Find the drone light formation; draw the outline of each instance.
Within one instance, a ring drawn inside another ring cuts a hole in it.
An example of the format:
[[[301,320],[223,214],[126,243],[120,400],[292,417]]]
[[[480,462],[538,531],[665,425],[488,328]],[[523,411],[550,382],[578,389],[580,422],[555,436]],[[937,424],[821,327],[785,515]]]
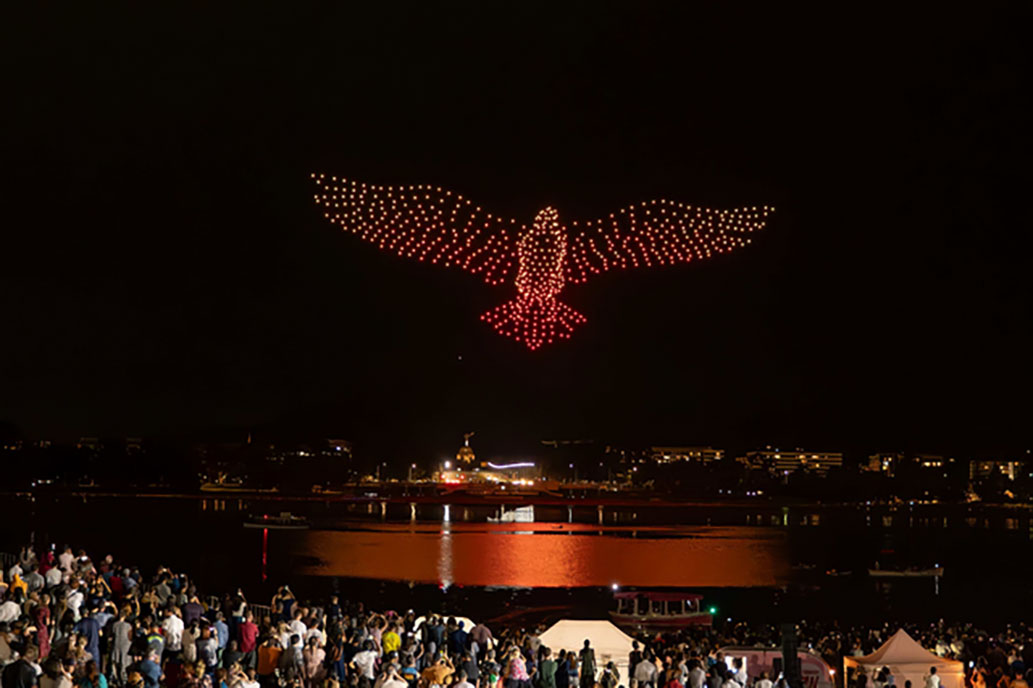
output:
[[[488,213],[465,197],[427,184],[397,187],[370,185],[321,174],[312,174],[318,189],[314,197],[327,219],[380,248],[418,261],[464,269],[494,286],[512,279],[517,296],[480,316],[497,332],[524,344],[532,350],[570,336],[575,327],[587,321],[583,315],[557,298],[567,284],[582,284],[591,277],[611,270],[672,265],[710,257],[750,244],[752,232],[762,229],[774,209],[766,206],[716,211],[661,199],[623,208],[602,219],[562,224],[558,212],[549,206],[539,212],[529,227]]]

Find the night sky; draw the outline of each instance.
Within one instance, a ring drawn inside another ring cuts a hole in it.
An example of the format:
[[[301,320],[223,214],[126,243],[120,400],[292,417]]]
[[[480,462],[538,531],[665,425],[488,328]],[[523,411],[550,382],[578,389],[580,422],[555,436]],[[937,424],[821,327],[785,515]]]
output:
[[[5,21],[5,125],[2,131],[4,226],[0,280],[0,418],[29,437],[126,436],[326,435],[353,438],[360,450],[397,458],[447,454],[473,429],[481,451],[520,454],[543,438],[589,438],[618,443],[703,443],[732,448],[774,444],[854,451],[904,449],[992,455],[1030,447],[1033,317],[1029,252],[1030,83],[1027,52],[1030,5],[905,14],[858,6],[834,10],[700,10],[691,3],[397,3],[284,4],[275,12],[254,4],[136,4],[98,15],[95,7],[53,8]],[[477,317],[514,294],[469,275],[394,258],[328,224],[312,202],[311,171],[381,184],[433,183],[469,196],[492,211],[526,221],[548,203],[568,219],[596,217],[633,202],[663,197],[703,206],[775,205],[778,211],[751,247],[704,262],[670,268],[609,273],[562,295],[590,320],[568,341],[533,352],[495,334]]]

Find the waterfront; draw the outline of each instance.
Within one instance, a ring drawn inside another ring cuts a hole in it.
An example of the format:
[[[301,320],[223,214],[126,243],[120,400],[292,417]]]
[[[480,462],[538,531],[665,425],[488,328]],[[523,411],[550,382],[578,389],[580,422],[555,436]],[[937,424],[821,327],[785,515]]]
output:
[[[1033,611],[1033,600],[1020,565],[1032,548],[1029,511],[984,505],[781,506],[766,503],[620,506],[600,511],[594,506],[542,506],[520,512],[490,504],[457,506],[212,498],[76,497],[42,494],[34,499],[9,496],[0,508],[3,551],[14,552],[32,531],[38,543],[69,544],[139,563],[145,572],[161,564],[188,571],[213,593],[242,586],[252,599],[263,603],[280,583],[289,582],[300,596],[320,596],[332,590],[386,607],[460,607],[474,603],[490,617],[539,608],[577,608],[580,616],[605,616],[611,605],[611,583],[626,587],[677,587],[699,591],[724,617],[805,615],[809,618],[905,618],[930,613],[949,618],[1021,618]],[[863,573],[878,560],[883,567],[946,567],[937,587],[929,578],[878,584]],[[244,529],[247,516],[289,511],[309,519],[311,530]]]

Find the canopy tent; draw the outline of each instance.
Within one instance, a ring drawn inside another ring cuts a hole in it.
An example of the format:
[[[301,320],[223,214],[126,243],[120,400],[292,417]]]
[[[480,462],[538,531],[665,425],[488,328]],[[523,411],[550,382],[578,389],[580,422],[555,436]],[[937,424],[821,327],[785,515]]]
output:
[[[964,666],[962,662],[942,658],[924,648],[901,628],[872,654],[859,657],[844,657],[844,676],[849,668],[864,667],[870,677],[884,666],[889,668],[894,677],[894,684],[899,687],[904,686],[906,680],[910,680],[913,688],[921,688],[924,684],[924,677],[928,675],[931,667],[936,667],[942,688],[964,688]]]
[[[604,620],[575,620],[565,619],[557,622],[538,637],[541,643],[553,650],[554,659],[561,649],[578,652],[583,648],[585,639],[589,640],[595,652],[596,667],[600,671],[609,661],[613,661],[620,673],[620,685],[628,685],[629,675],[628,661],[634,639],[623,632],[611,622]]]

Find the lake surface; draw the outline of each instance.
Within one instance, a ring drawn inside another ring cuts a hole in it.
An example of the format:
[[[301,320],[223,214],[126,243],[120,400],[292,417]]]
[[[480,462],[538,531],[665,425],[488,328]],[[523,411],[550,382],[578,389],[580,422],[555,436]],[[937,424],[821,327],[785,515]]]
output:
[[[734,587],[771,586],[788,582],[790,570],[784,533],[744,527],[596,527],[580,524],[466,524],[439,526],[386,524],[376,528],[342,531],[311,531],[301,537],[296,553],[319,561],[300,570],[308,575],[359,577],[437,584],[441,586],[584,587],[632,586],[643,587]]]
[[[1028,510],[976,505],[936,505],[785,507],[761,503],[746,505],[701,504],[610,508],[554,506],[515,510],[501,507],[188,498],[39,496],[34,499],[10,496],[0,499],[0,551],[14,552],[33,533],[37,542],[86,548],[97,557],[109,552],[150,572],[159,563],[190,572],[207,591],[218,592],[243,587],[252,601],[265,602],[280,583],[289,582],[300,596],[322,597],[332,590],[380,608],[432,608],[465,612],[474,607],[486,618],[545,607],[587,618],[604,617],[613,604],[610,586],[683,588],[700,592],[723,616],[759,618],[927,619],[940,617],[990,621],[1033,617],[1033,587],[1028,584],[1029,565],[1033,560],[1033,524]],[[936,587],[929,578],[880,583],[863,573],[878,560],[884,568],[941,564],[947,571]],[[313,527],[299,532],[242,528],[247,515],[289,511],[309,517]],[[855,574],[829,577],[829,569]]]

